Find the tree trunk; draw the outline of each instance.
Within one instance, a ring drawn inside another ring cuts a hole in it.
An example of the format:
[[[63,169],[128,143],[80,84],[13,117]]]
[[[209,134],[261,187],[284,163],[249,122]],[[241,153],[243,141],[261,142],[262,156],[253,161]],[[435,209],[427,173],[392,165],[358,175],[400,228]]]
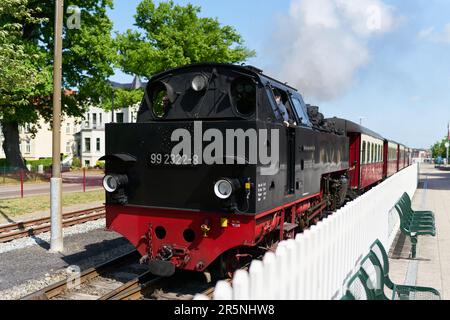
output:
[[[10,166],[20,168],[18,169],[23,169],[27,170],[24,160],[21,154],[20,147],[19,126],[17,122],[2,122],[1,125],[4,138],[3,145],[3,149],[6,156],[6,160]]]

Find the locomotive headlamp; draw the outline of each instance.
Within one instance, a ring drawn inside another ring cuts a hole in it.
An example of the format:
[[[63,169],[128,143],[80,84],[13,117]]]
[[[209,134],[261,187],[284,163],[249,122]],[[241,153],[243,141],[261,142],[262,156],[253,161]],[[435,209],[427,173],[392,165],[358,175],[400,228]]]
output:
[[[196,75],[193,79],[191,85],[191,86],[194,91],[199,92],[205,90],[207,86],[207,82],[208,82],[206,77],[202,75]]]
[[[217,181],[214,187],[214,191],[216,196],[220,199],[224,200],[229,199],[236,190],[239,189],[240,185],[239,181],[236,180],[222,179],[218,181]]]
[[[106,191],[110,193],[113,193],[117,191],[120,187],[125,186],[128,182],[128,177],[125,175],[108,175],[104,177],[103,182],[103,186]]]

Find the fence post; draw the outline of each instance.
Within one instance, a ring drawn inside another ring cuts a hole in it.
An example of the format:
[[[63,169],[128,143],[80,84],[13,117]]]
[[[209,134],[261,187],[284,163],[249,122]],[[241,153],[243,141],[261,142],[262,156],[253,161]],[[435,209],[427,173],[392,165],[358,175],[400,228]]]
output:
[[[24,198],[24,170],[22,169],[20,169],[20,174],[21,190],[21,198]]]
[[[83,192],[86,192],[86,169],[87,168],[83,167]]]

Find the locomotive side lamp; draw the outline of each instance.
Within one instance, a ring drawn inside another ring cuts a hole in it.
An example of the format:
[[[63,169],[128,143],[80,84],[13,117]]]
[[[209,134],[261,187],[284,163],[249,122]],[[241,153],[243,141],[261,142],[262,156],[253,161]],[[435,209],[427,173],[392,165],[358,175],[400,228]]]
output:
[[[103,180],[103,186],[106,191],[110,193],[114,193],[115,192],[120,188],[128,184],[128,177],[125,175],[106,175]]]

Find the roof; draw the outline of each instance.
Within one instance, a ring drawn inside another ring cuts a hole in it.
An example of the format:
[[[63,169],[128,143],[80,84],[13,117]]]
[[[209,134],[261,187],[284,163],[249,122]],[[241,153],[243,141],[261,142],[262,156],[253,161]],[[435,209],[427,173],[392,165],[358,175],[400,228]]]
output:
[[[147,83],[143,83],[140,78],[139,76],[135,76],[132,82],[132,83],[123,84],[121,83],[110,81],[109,82],[112,88],[117,89],[130,89],[134,90],[144,88],[146,87]]]
[[[343,130],[347,133],[360,133],[382,140],[388,140],[381,135],[371,130],[353,122],[345,119],[337,118],[332,118],[330,119],[326,119],[329,121],[333,121],[336,125],[336,127]]]
[[[293,90],[298,91],[296,88],[292,87],[288,84],[264,74],[262,70],[250,65],[240,65],[225,63],[218,63],[209,62],[203,63],[191,64],[167,70],[160,73],[156,74],[150,78],[150,81],[159,80],[157,79],[162,78],[172,73],[179,71],[186,70],[190,68],[197,67],[223,67],[237,70],[244,73],[255,76],[259,78],[264,78],[277,83],[282,86],[288,87]]]

